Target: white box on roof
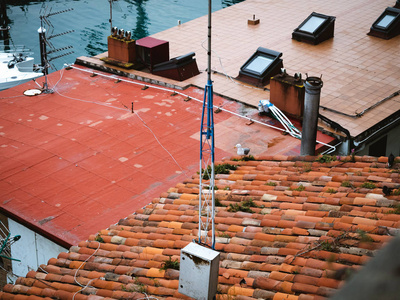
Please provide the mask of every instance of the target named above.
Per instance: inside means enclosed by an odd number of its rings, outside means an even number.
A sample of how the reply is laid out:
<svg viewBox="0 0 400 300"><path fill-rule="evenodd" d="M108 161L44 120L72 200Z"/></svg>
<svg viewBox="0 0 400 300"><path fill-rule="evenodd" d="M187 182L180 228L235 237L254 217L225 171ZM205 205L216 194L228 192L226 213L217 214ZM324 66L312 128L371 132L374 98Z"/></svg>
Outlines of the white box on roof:
<svg viewBox="0 0 400 300"><path fill-rule="evenodd" d="M217 291L219 267L219 261L220 255L217 251L207 248L196 243L192 242L181 250L180 263L179 292L187 296L197 299L213 299Z"/></svg>

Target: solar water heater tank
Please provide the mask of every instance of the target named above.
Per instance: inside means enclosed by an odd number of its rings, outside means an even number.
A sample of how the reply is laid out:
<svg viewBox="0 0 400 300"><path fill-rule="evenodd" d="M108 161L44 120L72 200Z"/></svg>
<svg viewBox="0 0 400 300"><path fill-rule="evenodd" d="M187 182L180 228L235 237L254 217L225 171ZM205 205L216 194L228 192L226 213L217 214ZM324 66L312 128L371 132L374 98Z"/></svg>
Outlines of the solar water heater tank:
<svg viewBox="0 0 400 300"><path fill-rule="evenodd" d="M180 261L179 292L187 296L197 299L213 299L217 291L219 267L219 259L220 257L219 252L192 242L181 250Z"/></svg>

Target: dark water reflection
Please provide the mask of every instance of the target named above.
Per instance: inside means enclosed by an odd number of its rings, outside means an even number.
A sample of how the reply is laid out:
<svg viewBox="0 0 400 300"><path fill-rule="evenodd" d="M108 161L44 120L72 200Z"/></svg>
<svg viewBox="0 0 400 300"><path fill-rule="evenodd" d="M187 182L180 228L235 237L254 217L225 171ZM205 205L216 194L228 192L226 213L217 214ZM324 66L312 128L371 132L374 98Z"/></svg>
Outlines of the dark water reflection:
<svg viewBox="0 0 400 300"><path fill-rule="evenodd" d="M11 45L24 45L33 50L36 62L40 62L39 44L37 30L40 26L40 16L44 10L55 12L71 8L73 11L51 16L50 20L55 29L48 28L55 34L69 30L74 30L75 32L50 40L56 48L72 45L75 53L53 61L56 69L60 69L64 63L73 63L78 56L93 56L108 50L106 39L110 32L110 5L109 0L51 0L41 1L11 0L6 3L8 22L11 27L8 41L0 37L0 45L9 43ZM176 26L179 20L184 23L208 13L208 0L119 0L113 2L112 17L113 26L131 31L133 38L138 39L167 29ZM212 0L212 7L214 11L236 4L245 0Z"/></svg>

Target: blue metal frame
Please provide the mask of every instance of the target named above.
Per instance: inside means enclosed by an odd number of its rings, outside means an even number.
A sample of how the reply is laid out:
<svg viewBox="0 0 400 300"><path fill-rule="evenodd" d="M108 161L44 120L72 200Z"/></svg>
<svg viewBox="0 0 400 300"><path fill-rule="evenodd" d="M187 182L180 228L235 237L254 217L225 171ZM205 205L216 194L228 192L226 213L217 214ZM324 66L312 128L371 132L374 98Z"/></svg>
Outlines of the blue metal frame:
<svg viewBox="0 0 400 300"><path fill-rule="evenodd" d="M214 128L213 105L213 90L212 81L209 80L206 85L205 90L202 115L201 126L200 157L200 171L199 206L199 242L210 245L215 250L215 225L214 221L215 217L215 193L214 189L215 183L215 179L214 164L215 160L214 143ZM208 235L210 228L212 232L210 238ZM209 180L208 184L204 186L204 181ZM203 179L204 176L208 179Z"/></svg>

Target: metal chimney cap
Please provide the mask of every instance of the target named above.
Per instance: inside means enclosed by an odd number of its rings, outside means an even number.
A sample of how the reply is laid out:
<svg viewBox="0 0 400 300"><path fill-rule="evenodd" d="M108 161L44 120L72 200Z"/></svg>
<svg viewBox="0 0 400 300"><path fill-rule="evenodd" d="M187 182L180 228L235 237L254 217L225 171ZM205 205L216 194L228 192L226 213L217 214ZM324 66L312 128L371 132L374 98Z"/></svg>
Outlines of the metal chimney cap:
<svg viewBox="0 0 400 300"><path fill-rule="evenodd" d="M307 77L306 79L306 83L307 83L312 86L321 86L322 88L323 83L321 78L317 77Z"/></svg>
<svg viewBox="0 0 400 300"><path fill-rule="evenodd" d="M308 77L307 75L306 81L305 79L304 85L306 93L312 94L316 94L320 93L320 91L323 85L323 83L320 77Z"/></svg>

